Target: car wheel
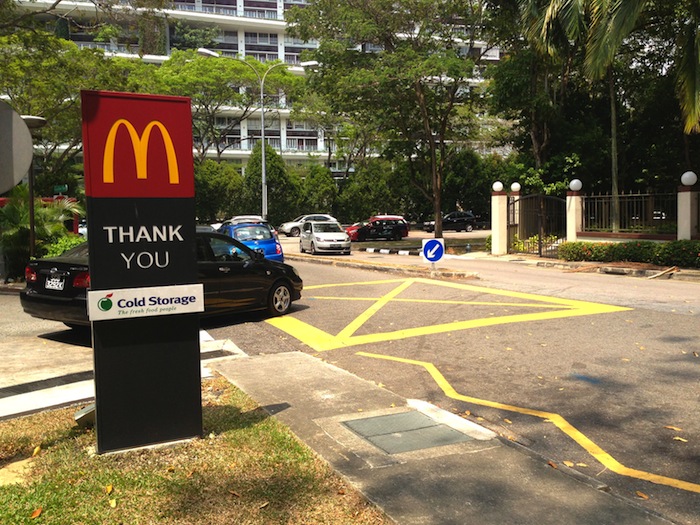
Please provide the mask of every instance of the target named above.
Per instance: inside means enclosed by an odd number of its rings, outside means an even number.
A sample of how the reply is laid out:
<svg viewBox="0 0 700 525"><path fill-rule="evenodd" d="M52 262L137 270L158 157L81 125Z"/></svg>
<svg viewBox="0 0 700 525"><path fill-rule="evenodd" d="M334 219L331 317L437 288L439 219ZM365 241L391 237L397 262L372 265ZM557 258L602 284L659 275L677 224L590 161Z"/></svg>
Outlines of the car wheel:
<svg viewBox="0 0 700 525"><path fill-rule="evenodd" d="M300 234L300 228L298 227L293 227L290 231L290 235L293 237L298 237Z"/></svg>
<svg viewBox="0 0 700 525"><path fill-rule="evenodd" d="M300 240L299 246L299 250L301 254L305 253L305 250L304 250L302 242Z"/></svg>
<svg viewBox="0 0 700 525"><path fill-rule="evenodd" d="M310 251L312 255L316 255L318 253L315 247L315 245L312 240L310 247Z"/></svg>
<svg viewBox="0 0 700 525"><path fill-rule="evenodd" d="M276 316L287 314L291 306L291 294L289 286L283 282L277 282L271 289L268 300L268 310L271 315Z"/></svg>
<svg viewBox="0 0 700 525"><path fill-rule="evenodd" d="M395 231L393 235L393 240L396 241L400 241L402 238L401 234L399 231Z"/></svg>
<svg viewBox="0 0 700 525"><path fill-rule="evenodd" d="M473 231L473 226L471 225L467 225L466 227L466 231L469 232Z"/></svg>

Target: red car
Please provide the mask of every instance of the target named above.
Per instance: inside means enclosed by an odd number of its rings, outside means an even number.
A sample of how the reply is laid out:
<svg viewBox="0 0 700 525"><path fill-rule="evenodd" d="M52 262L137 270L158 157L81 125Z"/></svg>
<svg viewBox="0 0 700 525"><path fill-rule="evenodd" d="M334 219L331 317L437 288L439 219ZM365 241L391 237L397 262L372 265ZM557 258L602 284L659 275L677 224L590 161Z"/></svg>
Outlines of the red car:
<svg viewBox="0 0 700 525"><path fill-rule="evenodd" d="M358 222L344 229L352 241L363 241L371 239L384 239L399 240L408 236L409 228L407 221L402 216L394 215L375 215L366 220Z"/></svg>

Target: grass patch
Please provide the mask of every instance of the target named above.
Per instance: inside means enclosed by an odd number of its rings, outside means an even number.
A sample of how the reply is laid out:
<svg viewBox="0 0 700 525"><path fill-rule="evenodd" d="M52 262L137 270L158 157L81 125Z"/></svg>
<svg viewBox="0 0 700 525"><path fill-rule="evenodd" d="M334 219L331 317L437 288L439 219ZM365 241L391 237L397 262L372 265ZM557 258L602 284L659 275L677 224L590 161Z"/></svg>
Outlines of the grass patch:
<svg viewBox="0 0 700 525"><path fill-rule="evenodd" d="M187 443L108 455L94 455L96 441L93 429L81 429L74 422L75 407L0 422L0 468L33 456L22 482L0 485L0 523L15 524L194 524L390 524L390 520L368 502L279 422L270 417L247 396L223 378L203 381L203 411L204 437Z"/></svg>

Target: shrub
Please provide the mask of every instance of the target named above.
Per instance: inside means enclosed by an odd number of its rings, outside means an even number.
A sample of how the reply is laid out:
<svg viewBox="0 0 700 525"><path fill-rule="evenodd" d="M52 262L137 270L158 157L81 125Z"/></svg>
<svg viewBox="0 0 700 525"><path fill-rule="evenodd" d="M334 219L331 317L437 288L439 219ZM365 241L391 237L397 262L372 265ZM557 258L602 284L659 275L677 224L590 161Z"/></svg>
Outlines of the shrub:
<svg viewBox="0 0 700 525"><path fill-rule="evenodd" d="M621 243L597 242L566 242L561 244L559 248L559 258L568 261L590 261L603 262L620 261L650 263L662 266L678 266L688 268L700 268L700 241L688 240L682 240L663 243L657 243L650 241L636 241Z"/></svg>
<svg viewBox="0 0 700 525"><path fill-rule="evenodd" d="M700 241L692 241L683 240L679 241L673 241L659 245L654 255L652 262L659 265L666 266L679 266L687 268L700 268Z"/></svg>
<svg viewBox="0 0 700 525"><path fill-rule="evenodd" d="M651 241L637 241L635 242L613 243L609 245L610 259L612 261L651 262L659 244Z"/></svg>
<svg viewBox="0 0 700 525"><path fill-rule="evenodd" d="M54 242L46 247L46 252L45 257L52 257L60 255L66 251L86 241L85 237L73 234L68 234L58 239Z"/></svg>

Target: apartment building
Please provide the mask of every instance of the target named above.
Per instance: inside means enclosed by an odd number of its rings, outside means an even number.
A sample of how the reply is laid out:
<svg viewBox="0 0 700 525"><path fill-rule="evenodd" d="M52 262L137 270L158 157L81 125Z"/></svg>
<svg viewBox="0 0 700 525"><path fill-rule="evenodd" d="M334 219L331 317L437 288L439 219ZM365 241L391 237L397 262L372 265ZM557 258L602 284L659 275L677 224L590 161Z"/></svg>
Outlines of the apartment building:
<svg viewBox="0 0 700 525"><path fill-rule="evenodd" d="M283 61L291 73L303 74L303 68L299 65L301 52L316 47L315 43L305 43L286 35L285 12L293 6L306 4L307 0L187 0L173 2L168 9L161 10L165 35L163 54L140 54L137 34L133 34L131 40L126 30L121 36L110 41L95 41L94 32L86 30L98 14L94 3L87 1L64 0L57 4L52 0L20 1L16 3L23 9L38 12L52 8L63 26L62 34L82 47L102 48L108 55L130 57L152 63L161 63L167 59L171 49L170 43L177 21L192 27L216 28L218 32L213 50L231 57L253 57L261 62ZM293 121L284 97L266 94L264 108L265 140L289 163L319 162L315 158L327 158L327 147L323 133L303 122ZM261 116L259 108L225 137L229 146L221 158L244 166L254 146L261 138ZM235 116L236 108L230 108L222 112L219 118L222 126ZM114 6L118 18L128 19L128 7Z"/></svg>
<svg viewBox="0 0 700 525"><path fill-rule="evenodd" d="M109 41L95 41L94 33L86 30L99 14L94 3L89 1L63 0L57 4L52 0L16 0L21 8L38 12L51 8L62 20L64 36L82 47L102 48L109 55L130 57L154 63L161 63L168 59L177 22L196 28L216 28L219 32L213 49L224 55L235 57L251 56L260 61L281 61L287 64L290 72L303 75L300 58L303 51L316 48L316 42L303 42L286 35L285 13L294 6L303 6L311 0L176 0L167 8L157 12L163 19L164 44L161 54L140 54L138 34L123 33L119 39L114 38ZM265 100L264 131L265 141L273 147L288 164L326 161L328 149L334 146L327 141L322 132L305 123L291 120L290 111L284 98L266 94ZM259 109L231 131L225 140L229 145L221 158L244 166L254 146L261 138L261 116ZM498 48L488 48L485 43L473 43L464 49L465 56L480 56L487 62L499 60ZM127 21L131 7L118 4L113 7L114 13ZM231 108L222 112L219 118L222 126L235 116L236 108ZM344 172L345 166L331 165L331 169Z"/></svg>

